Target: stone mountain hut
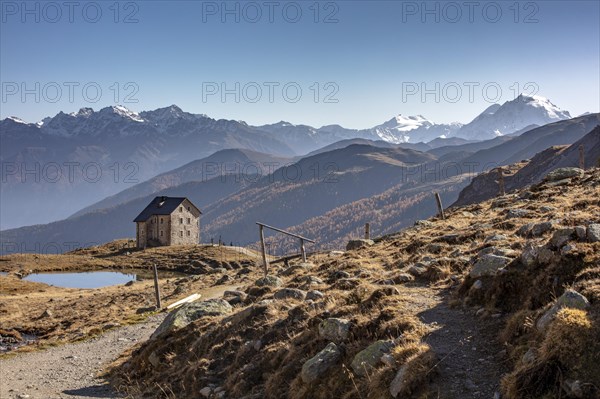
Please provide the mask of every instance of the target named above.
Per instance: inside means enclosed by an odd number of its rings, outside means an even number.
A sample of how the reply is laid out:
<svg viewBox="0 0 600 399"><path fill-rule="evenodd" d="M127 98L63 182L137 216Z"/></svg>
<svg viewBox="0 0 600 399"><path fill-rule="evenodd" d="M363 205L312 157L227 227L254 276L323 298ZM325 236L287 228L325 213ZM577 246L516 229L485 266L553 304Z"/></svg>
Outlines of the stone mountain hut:
<svg viewBox="0 0 600 399"><path fill-rule="evenodd" d="M136 224L136 241L138 249L153 246L188 245L198 244L200 236L200 226L199 226L201 211L188 199L184 197L174 197L158 196L133 220Z"/></svg>

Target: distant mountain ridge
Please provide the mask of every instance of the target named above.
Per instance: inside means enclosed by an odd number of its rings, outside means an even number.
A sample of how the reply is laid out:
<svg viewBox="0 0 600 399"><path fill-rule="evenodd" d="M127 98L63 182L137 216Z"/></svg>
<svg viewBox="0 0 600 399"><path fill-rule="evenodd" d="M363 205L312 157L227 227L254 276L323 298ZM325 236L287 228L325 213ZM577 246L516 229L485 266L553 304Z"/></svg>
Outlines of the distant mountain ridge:
<svg viewBox="0 0 600 399"><path fill-rule="evenodd" d="M275 124L259 126L257 128L268 132L306 151L312 145L324 146L336 141L357 138L367 139L375 141L381 140L392 144L428 142L438 138L461 138L466 140L475 141L487 140L499 136L514 134L527 127L541 126L548 123L571 118L569 112L562 110L544 97L521 94L516 98L503 104L492 104L468 124L456 122L445 124L438 124L420 115L412 116L399 115L381 124L369 129L348 129L338 125L329 125L318 128L307 125L296 125L282 121Z"/></svg>
<svg viewBox="0 0 600 399"><path fill-rule="evenodd" d="M278 157L249 150L239 149L225 149L217 152L205 158L191 162L173 170L163 173L82 209L75 213L70 218L82 215L89 212L113 207L140 197L146 197L162 190L166 190L190 182L203 182L213 179L246 179L255 180L257 176L264 176L290 162L290 158Z"/></svg>
<svg viewBox="0 0 600 399"><path fill-rule="evenodd" d="M265 160L266 155L244 150L221 151L206 159L190 163L117 195L104 200L68 219L52 223L2 231L2 242L25 243L27 247L51 239L58 242L79 242L83 239L101 243L134 234L132 219L155 195L188 196L203 209L202 236L204 241L221 236L225 241L245 245L256 241L256 231L248 227L258 221L309 234L323 243L339 244L354 234L355 229L369 220L382 232L412 223L416 219L427 217L435 212L435 205L431 198L432 189L439 191L445 204L451 204L457 199L460 191L479 170L505 164L516 157L531 158L553 146L573 144L585 136L590 158L598 151L597 135L588 135L600 122L600 113L541 126L516 137L504 136L482 142L460 142L455 146L443 146L423 152L388 143L383 146L360 144L350 141L348 146L314 154L295 161L290 167L282 167L267 175L250 176L246 179L237 179L235 174L199 180L202 175L197 168L207 161ZM297 243L281 241L273 244L273 248L288 250ZM472 169L454 168L472 164Z"/></svg>
<svg viewBox="0 0 600 399"><path fill-rule="evenodd" d="M281 122L272 125L252 126L240 121L228 120L216 120L202 114L187 113L175 105L138 113L121 106L105 107L98 111L86 107L69 114L61 112L38 123L26 123L15 116L0 121L0 161L26 171L36 167L37 178L23 179L19 169L3 180L0 196L3 206L0 215L2 228L49 222L70 216L74 210L85 208L132 185L224 149L239 148L286 158L314 152L340 141L361 139L404 146L425 151L434 147L461 144L460 140L478 141L502 135L517 134L534 125L541 125L565 117L569 114L561 110L544 98L521 96L502 105L492 105L470 123L464 126L459 123L437 124L420 115L414 116L399 115L371 129L348 129L335 124L318 128ZM55 182L40 175L47 165L62 165L66 163L78 165L78 174L71 180L63 176ZM80 170L91 165L104 177L90 184Z"/></svg>
<svg viewBox="0 0 600 399"><path fill-rule="evenodd" d="M66 217L75 211L159 174L224 149L239 148L286 157L296 154L290 146L264 132L237 121L219 120L184 112L175 106L137 114L122 107L107 107L95 112L88 107L71 114L60 113L37 124L27 124L10 117L0 121L0 161L15 170L3 178L1 194L2 206L0 219L3 228L48 222ZM49 165L59 172L59 178L44 174ZM91 171L101 176L90 180L85 174ZM71 173L64 164L74 165ZM24 174L24 170L34 170L29 174Z"/></svg>

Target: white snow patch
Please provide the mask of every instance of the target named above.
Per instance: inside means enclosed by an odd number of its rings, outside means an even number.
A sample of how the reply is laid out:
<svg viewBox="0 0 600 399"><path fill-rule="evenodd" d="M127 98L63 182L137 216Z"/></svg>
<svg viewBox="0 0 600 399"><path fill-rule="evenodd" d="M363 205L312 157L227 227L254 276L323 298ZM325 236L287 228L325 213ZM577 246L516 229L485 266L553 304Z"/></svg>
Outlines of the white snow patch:
<svg viewBox="0 0 600 399"><path fill-rule="evenodd" d="M19 118L14 116L10 116L6 118L9 119L13 121L14 122L22 124L26 124L28 123Z"/></svg>

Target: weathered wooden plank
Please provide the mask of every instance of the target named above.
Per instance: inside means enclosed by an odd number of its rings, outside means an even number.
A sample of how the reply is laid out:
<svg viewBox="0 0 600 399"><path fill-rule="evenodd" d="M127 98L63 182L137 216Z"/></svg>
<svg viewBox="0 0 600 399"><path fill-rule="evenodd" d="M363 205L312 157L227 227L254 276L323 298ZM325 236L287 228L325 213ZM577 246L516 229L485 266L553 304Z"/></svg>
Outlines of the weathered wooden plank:
<svg viewBox="0 0 600 399"><path fill-rule="evenodd" d="M268 262L266 252L265 242L264 235L264 226L260 224L259 225L259 230L261 245L262 254L264 271L265 277L268 273Z"/></svg>
<svg viewBox="0 0 600 399"><path fill-rule="evenodd" d="M194 301L198 300L201 296L200 294L196 293L173 303L167 306L167 309L170 309L178 307L186 303L194 302Z"/></svg>
<svg viewBox="0 0 600 399"><path fill-rule="evenodd" d="M434 194L436 201L439 215L442 220L446 219L445 218L444 210L442 204L441 198L438 192L434 193Z"/></svg>
<svg viewBox="0 0 600 399"><path fill-rule="evenodd" d="M153 265L154 279L154 285L155 289L156 303L157 309L161 309L162 308L160 290L158 282L158 273L156 264Z"/></svg>
<svg viewBox="0 0 600 399"><path fill-rule="evenodd" d="M499 194L500 196L504 196L505 194L505 185L503 168L499 166L498 171L498 178L499 190Z"/></svg>
<svg viewBox="0 0 600 399"><path fill-rule="evenodd" d="M258 222L255 223L259 225L275 231L288 235L298 238L311 243L315 243L315 241L299 235L290 232L277 228Z"/></svg>

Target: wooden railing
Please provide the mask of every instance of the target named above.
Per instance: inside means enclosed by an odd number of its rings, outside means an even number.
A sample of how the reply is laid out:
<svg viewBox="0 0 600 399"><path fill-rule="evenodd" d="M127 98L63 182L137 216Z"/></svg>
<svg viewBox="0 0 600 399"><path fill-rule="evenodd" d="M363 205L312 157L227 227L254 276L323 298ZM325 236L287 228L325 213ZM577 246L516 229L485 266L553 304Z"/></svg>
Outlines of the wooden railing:
<svg viewBox="0 0 600 399"><path fill-rule="evenodd" d="M305 246L305 242L315 243L315 241L299 235L274 227L264 224L265 223L256 222L257 225L259 225L259 231L261 246L262 255L264 268L265 277L268 273L268 267L269 265L267 257L266 250L264 235L264 228L267 228L277 232L291 236L300 239L300 249L303 262L307 262Z"/></svg>

